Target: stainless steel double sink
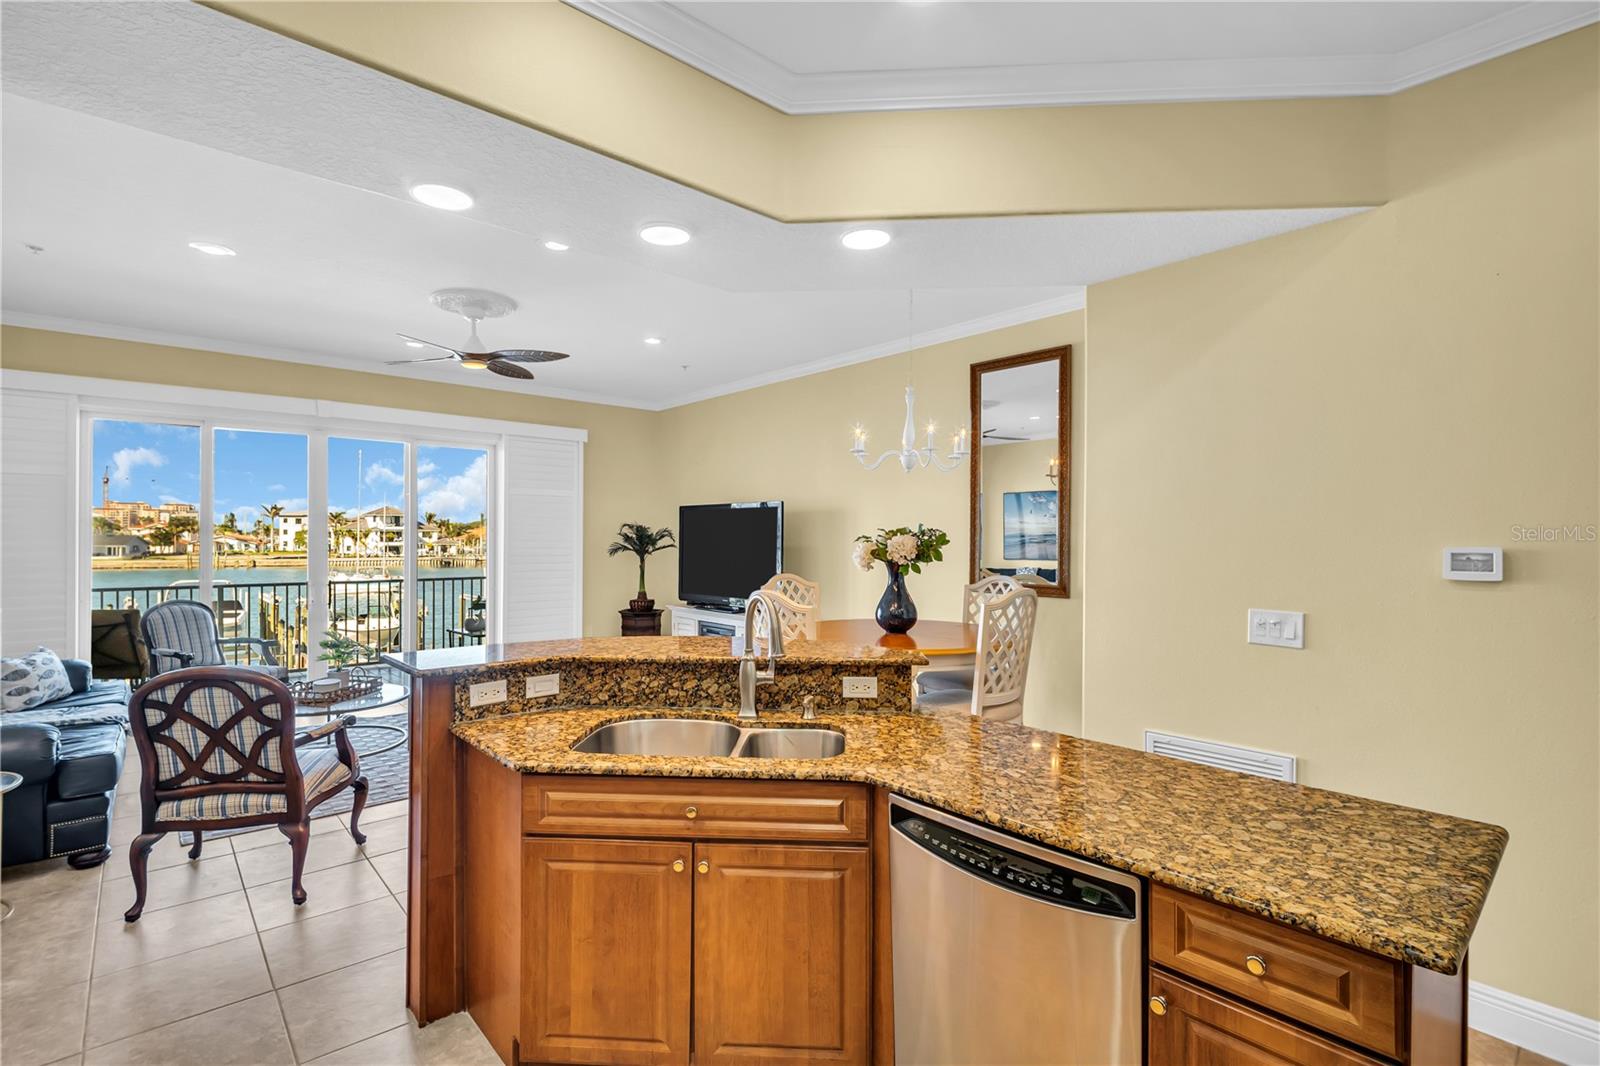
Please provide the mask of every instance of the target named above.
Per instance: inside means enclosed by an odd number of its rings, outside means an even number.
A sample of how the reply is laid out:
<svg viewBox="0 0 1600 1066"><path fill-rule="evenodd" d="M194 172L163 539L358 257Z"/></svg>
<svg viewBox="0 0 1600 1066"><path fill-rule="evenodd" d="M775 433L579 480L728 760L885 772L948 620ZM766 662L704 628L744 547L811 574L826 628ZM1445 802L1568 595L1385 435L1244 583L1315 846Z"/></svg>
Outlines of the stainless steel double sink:
<svg viewBox="0 0 1600 1066"><path fill-rule="evenodd" d="M813 728L757 727L743 728L724 721L688 719L640 718L600 726L573 745L574 752L658 756L697 756L759 758L795 758L826 759L842 754L845 746L844 735L827 729Z"/></svg>

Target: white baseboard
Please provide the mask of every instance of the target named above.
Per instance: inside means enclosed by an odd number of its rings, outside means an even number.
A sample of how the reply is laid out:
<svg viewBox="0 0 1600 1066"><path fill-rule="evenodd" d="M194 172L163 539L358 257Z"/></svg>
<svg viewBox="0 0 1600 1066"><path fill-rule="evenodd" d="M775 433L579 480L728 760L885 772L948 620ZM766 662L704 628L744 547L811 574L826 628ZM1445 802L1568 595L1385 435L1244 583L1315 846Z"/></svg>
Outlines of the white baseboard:
<svg viewBox="0 0 1600 1066"><path fill-rule="evenodd" d="M1572 1066L1600 1066L1600 1021L1488 986L1476 981L1469 981L1468 1021L1469 1027Z"/></svg>

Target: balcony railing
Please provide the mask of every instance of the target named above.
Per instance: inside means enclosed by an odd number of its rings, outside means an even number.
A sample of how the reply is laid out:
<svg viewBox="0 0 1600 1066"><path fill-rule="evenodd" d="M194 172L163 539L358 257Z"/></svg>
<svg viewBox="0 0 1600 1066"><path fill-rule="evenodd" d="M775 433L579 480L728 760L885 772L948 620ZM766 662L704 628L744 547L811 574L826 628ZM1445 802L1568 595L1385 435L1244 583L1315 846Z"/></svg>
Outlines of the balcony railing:
<svg viewBox="0 0 1600 1066"><path fill-rule="evenodd" d="M279 659L294 669L304 669L317 650L308 648L308 584L303 582L220 583L213 588L213 605L222 637L258 637L276 642ZM366 648L365 661L375 662L380 654L400 649L403 579L335 579L328 582L329 634L340 633ZM485 595L483 576L417 578L417 637L420 650L482 642L481 631L470 620L484 613L474 606ZM160 585L93 589L94 609L137 609L144 613L157 603L175 599L197 600L200 591L193 585ZM251 644L228 647L239 663L257 661L256 650Z"/></svg>

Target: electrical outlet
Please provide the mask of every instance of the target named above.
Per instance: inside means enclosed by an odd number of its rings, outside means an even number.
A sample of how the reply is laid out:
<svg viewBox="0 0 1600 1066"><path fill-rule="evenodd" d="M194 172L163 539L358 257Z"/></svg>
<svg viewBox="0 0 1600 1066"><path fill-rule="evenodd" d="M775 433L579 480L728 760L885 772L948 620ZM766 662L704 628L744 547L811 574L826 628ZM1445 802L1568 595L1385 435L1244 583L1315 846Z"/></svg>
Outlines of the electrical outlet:
<svg viewBox="0 0 1600 1066"><path fill-rule="evenodd" d="M843 694L844 698L873 699L878 696L878 683L876 677L852 677L848 676L843 678Z"/></svg>
<svg viewBox="0 0 1600 1066"><path fill-rule="evenodd" d="M1299 649L1304 647L1304 612L1249 609L1247 615L1247 643Z"/></svg>
<svg viewBox="0 0 1600 1066"><path fill-rule="evenodd" d="M525 696L529 698L540 698L558 695L560 690L560 682L559 673L543 674L526 678Z"/></svg>
<svg viewBox="0 0 1600 1066"><path fill-rule="evenodd" d="M469 689L469 702L471 707L478 707L506 701L508 694L508 687L505 679L495 681L483 682L471 685Z"/></svg>

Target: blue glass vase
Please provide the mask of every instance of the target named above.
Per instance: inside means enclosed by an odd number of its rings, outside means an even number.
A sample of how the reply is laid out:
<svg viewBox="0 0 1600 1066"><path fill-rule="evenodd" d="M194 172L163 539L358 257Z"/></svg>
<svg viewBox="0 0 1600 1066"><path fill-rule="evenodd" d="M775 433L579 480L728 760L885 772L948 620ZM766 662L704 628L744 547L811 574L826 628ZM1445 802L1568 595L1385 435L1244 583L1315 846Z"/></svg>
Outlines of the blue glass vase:
<svg viewBox="0 0 1600 1066"><path fill-rule="evenodd" d="M906 587L904 572L897 564L887 564L889 576L886 588L878 604L875 615L877 623L888 633L899 634L907 632L916 624L918 617L916 607Z"/></svg>

